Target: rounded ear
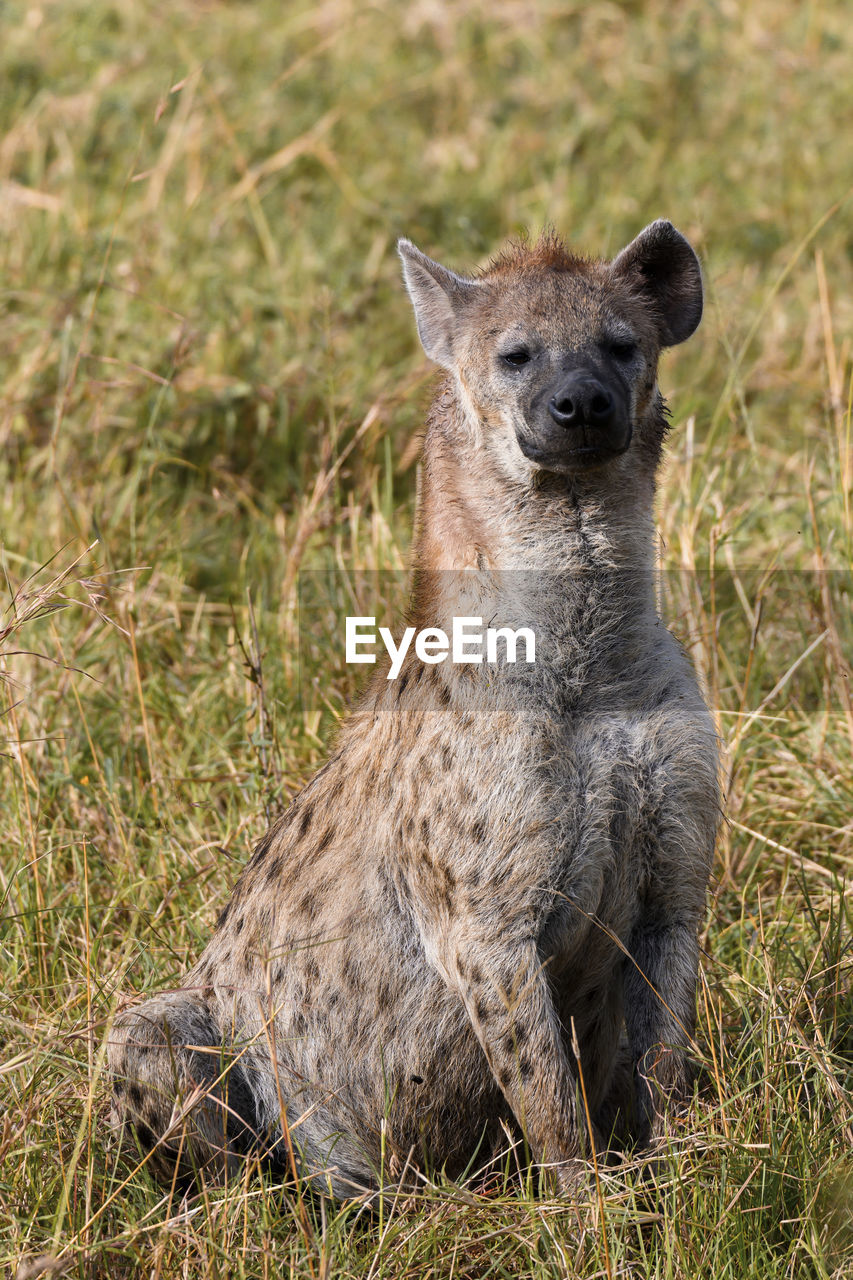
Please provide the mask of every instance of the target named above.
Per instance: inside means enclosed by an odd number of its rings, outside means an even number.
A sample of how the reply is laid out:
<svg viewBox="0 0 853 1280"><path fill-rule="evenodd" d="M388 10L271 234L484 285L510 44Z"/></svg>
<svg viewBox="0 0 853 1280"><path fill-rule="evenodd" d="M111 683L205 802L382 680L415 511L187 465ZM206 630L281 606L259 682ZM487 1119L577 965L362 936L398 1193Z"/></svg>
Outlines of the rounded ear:
<svg viewBox="0 0 853 1280"><path fill-rule="evenodd" d="M661 345L668 346L683 342L695 331L702 317L703 305L703 288L699 261L688 241L667 220L659 219L647 226L611 263L614 274L625 279L652 304L657 317Z"/></svg>
<svg viewBox="0 0 853 1280"><path fill-rule="evenodd" d="M453 366L453 342L458 320L467 303L482 287L479 282L462 277L432 260L407 239L400 239L397 246L402 262L404 279L414 310L419 335L426 354L449 371Z"/></svg>

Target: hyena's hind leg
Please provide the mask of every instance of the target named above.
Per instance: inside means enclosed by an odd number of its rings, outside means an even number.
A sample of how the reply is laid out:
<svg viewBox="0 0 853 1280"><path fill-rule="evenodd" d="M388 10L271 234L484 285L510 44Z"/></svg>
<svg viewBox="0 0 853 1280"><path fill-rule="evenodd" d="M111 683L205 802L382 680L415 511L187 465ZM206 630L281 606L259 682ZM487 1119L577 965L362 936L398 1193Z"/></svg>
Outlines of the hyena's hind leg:
<svg viewBox="0 0 853 1280"><path fill-rule="evenodd" d="M161 995L116 1017L111 1034L108 1054L113 1090L113 1120L125 1140L133 1130L151 1173L163 1182L176 1177L183 1184L201 1172L220 1180L246 1156L261 1149L256 1097L249 1074L236 1049L226 1042L208 1006L196 996L183 990Z"/></svg>

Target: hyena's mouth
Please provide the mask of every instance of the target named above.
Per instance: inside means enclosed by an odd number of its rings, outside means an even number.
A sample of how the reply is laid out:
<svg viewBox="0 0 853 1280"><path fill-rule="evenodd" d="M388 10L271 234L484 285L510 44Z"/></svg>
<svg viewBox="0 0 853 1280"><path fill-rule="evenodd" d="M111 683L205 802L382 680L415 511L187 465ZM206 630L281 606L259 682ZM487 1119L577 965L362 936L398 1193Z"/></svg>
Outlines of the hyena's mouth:
<svg viewBox="0 0 853 1280"><path fill-rule="evenodd" d="M565 474L573 474L601 467L628 450L632 437L632 427L629 421L621 432L611 431L605 436L582 427L570 434L558 428L547 429L534 437L517 432L518 445L525 457L543 469Z"/></svg>

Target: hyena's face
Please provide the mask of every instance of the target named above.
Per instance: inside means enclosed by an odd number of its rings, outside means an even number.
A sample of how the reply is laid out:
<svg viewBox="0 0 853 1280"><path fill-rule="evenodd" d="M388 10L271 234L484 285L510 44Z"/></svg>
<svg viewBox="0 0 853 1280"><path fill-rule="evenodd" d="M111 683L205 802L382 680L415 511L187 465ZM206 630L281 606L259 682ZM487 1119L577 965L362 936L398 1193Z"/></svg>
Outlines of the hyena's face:
<svg viewBox="0 0 853 1280"><path fill-rule="evenodd" d="M456 372L491 438L491 446L510 458L516 450L538 468L570 474L601 466L630 448L635 427L654 392L659 347L653 325L628 294L594 272L584 263L574 271L517 267L501 279L484 280L484 295L471 310L474 323L461 329L454 349Z"/></svg>
<svg viewBox="0 0 853 1280"><path fill-rule="evenodd" d="M545 239L532 250L515 250L477 280L464 280L426 258L406 242L401 243L406 278L426 352L455 375L461 394L482 429L485 445L517 472L539 470L572 474L603 467L632 448L659 445L661 414L648 412L657 399L656 370L660 347L682 341L693 332L701 317L702 291L698 262L688 243L667 223L654 223L611 263L592 263L570 256L555 239ZM659 438L644 441L644 432Z"/></svg>

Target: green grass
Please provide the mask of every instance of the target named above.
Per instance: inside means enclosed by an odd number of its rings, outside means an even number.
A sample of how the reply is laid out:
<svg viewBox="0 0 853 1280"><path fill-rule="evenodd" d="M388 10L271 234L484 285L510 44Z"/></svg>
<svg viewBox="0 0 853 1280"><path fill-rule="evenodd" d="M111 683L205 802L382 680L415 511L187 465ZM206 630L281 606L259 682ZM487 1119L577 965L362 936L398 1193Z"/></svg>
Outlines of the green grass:
<svg viewBox="0 0 853 1280"><path fill-rule="evenodd" d="M0 529L7 608L0 633L0 884L4 912L0 930L0 1265L13 1276L22 1258L50 1254L73 1276L376 1277L841 1277L853 1274L853 1016L850 883L853 864L853 454L851 448L853 249L849 112L853 51L848 5L674 0L549 4L437 2L73 3L6 4L0 52ZM252 842L314 767L356 687L329 609L299 628L300 571L356 575L406 564L415 489L416 438L430 389L392 246L401 232L462 270L486 259L511 234L552 221L586 252L613 252L660 214L688 234L703 256L710 305L698 336L663 362L675 420L659 506L663 551L666 579L667 611L705 679L727 748L728 796L704 941L696 1099L655 1166L608 1170L588 1204L555 1202L509 1167L493 1187L432 1185L368 1218L253 1180L184 1205L117 1161L106 1137L103 1047L118 993L167 985L198 952Z"/></svg>

